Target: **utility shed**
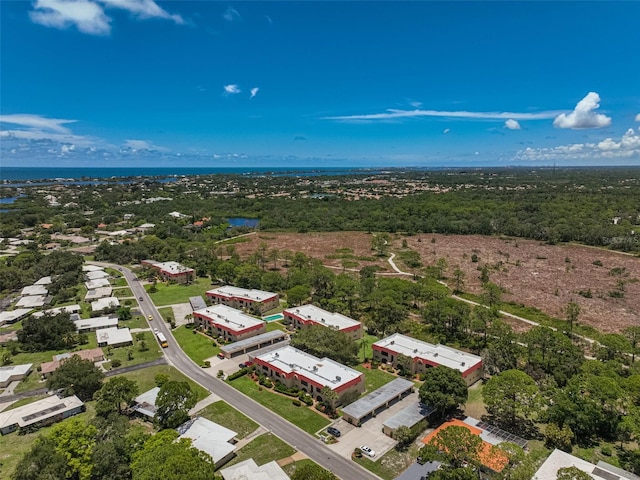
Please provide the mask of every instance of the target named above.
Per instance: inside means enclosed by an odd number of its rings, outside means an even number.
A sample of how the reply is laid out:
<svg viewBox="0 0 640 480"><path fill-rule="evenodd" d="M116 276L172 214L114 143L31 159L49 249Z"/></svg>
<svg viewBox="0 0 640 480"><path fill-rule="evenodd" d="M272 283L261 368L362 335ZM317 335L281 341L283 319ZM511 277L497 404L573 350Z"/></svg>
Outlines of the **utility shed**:
<svg viewBox="0 0 640 480"><path fill-rule="evenodd" d="M348 422L354 425L359 426L369 418L392 405L392 404L408 395L413 391L414 383L408 380L402 378L398 378L379 388L362 398L342 409L343 419Z"/></svg>
<svg viewBox="0 0 640 480"><path fill-rule="evenodd" d="M194 297L189 297L189 301L192 309L194 311L204 309L207 307L206 303L202 297L203 296L192 296Z"/></svg>
<svg viewBox="0 0 640 480"><path fill-rule="evenodd" d="M411 428L428 417L434 410L434 408L419 402L416 402L398 413L383 423L383 433L393 438L396 430L401 426L405 426Z"/></svg>

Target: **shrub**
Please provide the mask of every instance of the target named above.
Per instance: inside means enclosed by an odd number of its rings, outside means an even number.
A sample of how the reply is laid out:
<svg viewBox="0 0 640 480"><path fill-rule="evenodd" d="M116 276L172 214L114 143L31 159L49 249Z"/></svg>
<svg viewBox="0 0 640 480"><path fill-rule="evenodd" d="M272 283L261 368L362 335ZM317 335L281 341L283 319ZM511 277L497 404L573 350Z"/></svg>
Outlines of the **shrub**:
<svg viewBox="0 0 640 480"><path fill-rule="evenodd" d="M207 368L211 367L211 365L210 361L207 360L203 362L203 368Z"/></svg>
<svg viewBox="0 0 640 480"><path fill-rule="evenodd" d="M247 368L243 368L233 373L226 378L230 381L233 380L234 380L243 376L247 374L249 370Z"/></svg>
<svg viewBox="0 0 640 480"><path fill-rule="evenodd" d="M122 364L121 360L117 359L113 359L111 362L112 369L113 368L117 368L121 366Z"/></svg>
<svg viewBox="0 0 640 480"><path fill-rule="evenodd" d="M293 405L298 407L302 404L300 400L296 399L295 399L292 401Z"/></svg>
<svg viewBox="0 0 640 480"><path fill-rule="evenodd" d="M592 262L593 265L602 267L603 265L602 261L598 260L594 260L596 261Z"/></svg>
<svg viewBox="0 0 640 480"><path fill-rule="evenodd" d="M612 451L611 446L607 445L603 445L600 450L601 450L602 455L609 456L613 455L612 454Z"/></svg>

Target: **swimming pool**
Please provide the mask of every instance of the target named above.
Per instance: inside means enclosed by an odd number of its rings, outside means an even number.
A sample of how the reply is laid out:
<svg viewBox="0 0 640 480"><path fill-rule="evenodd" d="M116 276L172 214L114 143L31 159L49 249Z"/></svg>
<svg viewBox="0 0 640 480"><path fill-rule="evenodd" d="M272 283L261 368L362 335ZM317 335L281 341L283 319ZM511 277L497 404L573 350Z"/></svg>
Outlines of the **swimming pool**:
<svg viewBox="0 0 640 480"><path fill-rule="evenodd" d="M264 317L263 318L264 321L269 322L276 321L284 319L284 315L279 313L277 314L275 314Z"/></svg>

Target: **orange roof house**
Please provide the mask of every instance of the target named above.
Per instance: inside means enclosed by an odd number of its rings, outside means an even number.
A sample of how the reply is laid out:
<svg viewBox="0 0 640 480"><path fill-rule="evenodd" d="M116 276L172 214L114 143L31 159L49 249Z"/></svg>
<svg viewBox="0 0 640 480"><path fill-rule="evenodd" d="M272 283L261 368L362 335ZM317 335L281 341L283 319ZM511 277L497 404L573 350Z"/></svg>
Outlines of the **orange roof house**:
<svg viewBox="0 0 640 480"><path fill-rule="evenodd" d="M479 459L483 467L498 473L502 471L510 461L506 454L493 448L495 446L482 439L482 446L479 453ZM446 422L423 438L422 441L425 444L430 444L440 431L452 426L456 426L466 428L473 434L479 436L483 435L483 430L457 419ZM438 448L437 443L432 443Z"/></svg>

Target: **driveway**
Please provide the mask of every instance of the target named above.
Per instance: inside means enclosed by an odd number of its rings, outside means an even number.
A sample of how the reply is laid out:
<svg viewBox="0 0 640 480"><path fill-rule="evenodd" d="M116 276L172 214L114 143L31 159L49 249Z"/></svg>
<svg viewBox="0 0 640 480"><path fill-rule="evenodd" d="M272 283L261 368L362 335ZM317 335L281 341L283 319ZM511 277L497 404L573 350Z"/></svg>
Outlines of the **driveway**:
<svg viewBox="0 0 640 480"><path fill-rule="evenodd" d="M350 458L355 448L365 444L377 453L373 459L375 462L383 455L396 445L397 442L383 433L382 430L384 421L385 421L409 406L419 401L418 392L413 392L399 402L363 423L361 427L356 427L341 419L339 419L332 425L341 432L341 436L335 444L328 445L328 447L343 457Z"/></svg>

